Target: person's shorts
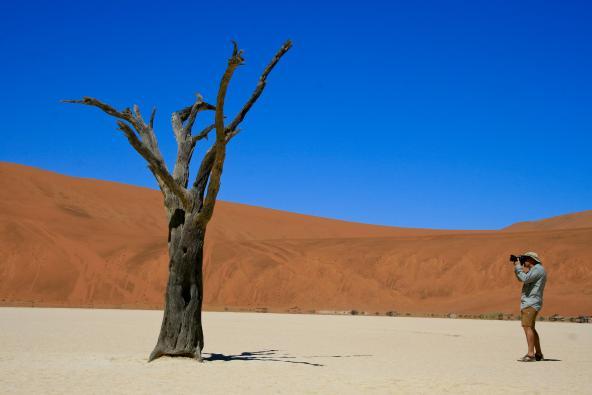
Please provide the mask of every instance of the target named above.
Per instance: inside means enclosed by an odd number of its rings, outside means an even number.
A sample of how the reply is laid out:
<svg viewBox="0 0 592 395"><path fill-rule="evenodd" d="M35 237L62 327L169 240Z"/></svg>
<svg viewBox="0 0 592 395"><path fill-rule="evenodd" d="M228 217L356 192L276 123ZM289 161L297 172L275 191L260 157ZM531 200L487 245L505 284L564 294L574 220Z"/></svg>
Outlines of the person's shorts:
<svg viewBox="0 0 592 395"><path fill-rule="evenodd" d="M535 308L531 307L524 308L526 309L521 310L521 322L523 327L529 327L534 328L535 326L535 322L538 312Z"/></svg>

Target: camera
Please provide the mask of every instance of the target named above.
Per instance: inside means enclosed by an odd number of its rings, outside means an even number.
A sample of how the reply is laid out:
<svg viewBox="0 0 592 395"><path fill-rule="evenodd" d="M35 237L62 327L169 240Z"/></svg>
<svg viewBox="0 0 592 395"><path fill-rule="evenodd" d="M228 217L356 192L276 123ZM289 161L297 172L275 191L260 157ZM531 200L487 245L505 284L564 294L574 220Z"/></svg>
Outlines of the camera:
<svg viewBox="0 0 592 395"><path fill-rule="evenodd" d="M519 261L521 265L524 265L525 261L527 257L526 257L522 255L517 255L519 256L514 255L510 255L510 261L513 262Z"/></svg>

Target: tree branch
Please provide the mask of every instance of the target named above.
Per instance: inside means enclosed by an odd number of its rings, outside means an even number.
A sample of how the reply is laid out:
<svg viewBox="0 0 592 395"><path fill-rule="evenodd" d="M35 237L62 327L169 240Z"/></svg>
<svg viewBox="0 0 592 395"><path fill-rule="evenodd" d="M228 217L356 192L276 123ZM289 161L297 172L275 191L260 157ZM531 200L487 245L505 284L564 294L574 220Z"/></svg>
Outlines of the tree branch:
<svg viewBox="0 0 592 395"><path fill-rule="evenodd" d="M196 100L189 110L184 109L172 114L172 125L177 143L177 155L173 172L173 178L181 185L185 187L187 186L189 175L189 165L196 145L199 140L207 136L211 129L206 128L197 136L191 136L192 129L198 114L202 111L212 109L216 107L204 102L202 96L197 94Z"/></svg>
<svg viewBox="0 0 592 395"><path fill-rule="evenodd" d="M145 123L141 115L141 113L138 105L134 103L133 108L134 115L137 121L143 126L145 125Z"/></svg>
<svg viewBox="0 0 592 395"><path fill-rule="evenodd" d="M136 120L131 113L128 107L121 112L120 112L115 109L111 106L97 99L90 97L83 97L83 100L62 100L62 102L67 103L82 104L96 107L102 110L109 115L120 119L129 122L137 130L139 125L138 125Z"/></svg>
<svg viewBox="0 0 592 395"><path fill-rule="evenodd" d="M292 46L291 40L287 40L278 51L264 70L252 95L240 111L227 128L229 132L233 132L243 120L248 112L264 90L266 83L266 78L270 73L282 57Z"/></svg>
<svg viewBox="0 0 592 395"><path fill-rule="evenodd" d="M182 122L185 122L189 116L190 115L193 104L191 105L186 107L178 111L177 112L181 118ZM203 102L201 111L202 110L210 110L215 111L216 107L206 102Z"/></svg>
<svg viewBox="0 0 592 395"><path fill-rule="evenodd" d="M198 218L198 220L204 227L208 222L212 216L216 199L220 186L220 180L226 153L226 130L224 124L224 105L227 89L233 74L238 66L242 64L244 60L242 56L243 50L239 51L236 42L233 42L234 46L233 53L229 61L225 72L221 80L218 92L216 104L215 124L216 132L216 141L211 150L214 152L214 156L212 168L209 174L209 182L203 206Z"/></svg>
<svg viewBox="0 0 592 395"><path fill-rule="evenodd" d="M203 97L199 94L197 94L196 101L192 106L189 114L185 123L184 130L183 130L186 135L190 135L191 132L198 113L203 109Z"/></svg>
<svg viewBox="0 0 592 395"><path fill-rule="evenodd" d="M198 199L197 200L202 207L200 207L200 212L203 206L203 199L205 191L209 178L212 168L214 162L215 154L214 146L212 146L206 153L203 158L193 185L192 191L197 194Z"/></svg>
<svg viewBox="0 0 592 395"><path fill-rule="evenodd" d="M291 46L291 42L287 41L277 53L261 75L260 81L254 93L237 117L229 126L224 128L224 141L226 145L233 137L237 135L240 130L238 126L248 111L252 106L260 95L264 88L266 79L273 68L284 54L288 51ZM215 152L216 145L214 144L206 153L200 166L192 188L192 192L196 193L198 202L203 202L203 197L214 166ZM201 136L207 130L214 127L218 130L216 124L214 124L205 129L199 136ZM238 55L237 47L235 43L233 56ZM210 199L208 204L212 204L215 199ZM218 144L218 132L216 144ZM206 207L205 202L202 206ZM208 188L208 197L210 192Z"/></svg>
<svg viewBox="0 0 592 395"><path fill-rule="evenodd" d="M171 116L171 122L175 138L178 144L183 141L183 137L182 133L183 129L183 123L180 116L178 112L174 112Z"/></svg>
<svg viewBox="0 0 592 395"><path fill-rule="evenodd" d="M215 128L215 124L211 124L205 128L197 135L192 136L192 144L194 145L200 140L204 138L208 139L207 138L209 133Z"/></svg>
<svg viewBox="0 0 592 395"><path fill-rule="evenodd" d="M148 163L150 169L153 173L161 187L165 186L175 195L179 198L185 207L189 207L190 200L190 196L187 190L176 182L168 171L158 149L152 128L149 128L143 121L138 106L134 106L135 117L128 108L120 112L109 105L94 98L85 97L81 100L63 100L63 102L68 103L82 104L96 107L102 110L107 114L119 119L117 122L118 127L125 135L132 146ZM138 139L139 134L143 140Z"/></svg>
<svg viewBox="0 0 592 395"><path fill-rule="evenodd" d="M153 129L155 116L156 114L156 107L154 107L152 111L149 123L149 127L152 129Z"/></svg>
<svg viewBox="0 0 592 395"><path fill-rule="evenodd" d="M197 194L197 203L202 206L198 207L201 211L203 204L203 198L205 193L205 189L209 179L212 169L214 162L215 155L214 146L212 146L205 154L196 176L192 189L192 192ZM226 144L237 134L240 129L236 129L236 133L226 133Z"/></svg>

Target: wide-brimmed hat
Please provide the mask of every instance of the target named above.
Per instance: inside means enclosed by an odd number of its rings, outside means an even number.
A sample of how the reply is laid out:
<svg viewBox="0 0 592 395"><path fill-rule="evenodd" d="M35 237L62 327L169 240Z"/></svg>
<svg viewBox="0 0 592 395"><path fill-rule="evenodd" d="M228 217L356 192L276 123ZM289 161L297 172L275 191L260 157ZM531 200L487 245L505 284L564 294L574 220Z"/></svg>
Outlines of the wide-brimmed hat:
<svg viewBox="0 0 592 395"><path fill-rule="evenodd" d="M533 259L540 264L542 264L542 262L537 253L530 251L525 253L521 256L524 256L529 257Z"/></svg>

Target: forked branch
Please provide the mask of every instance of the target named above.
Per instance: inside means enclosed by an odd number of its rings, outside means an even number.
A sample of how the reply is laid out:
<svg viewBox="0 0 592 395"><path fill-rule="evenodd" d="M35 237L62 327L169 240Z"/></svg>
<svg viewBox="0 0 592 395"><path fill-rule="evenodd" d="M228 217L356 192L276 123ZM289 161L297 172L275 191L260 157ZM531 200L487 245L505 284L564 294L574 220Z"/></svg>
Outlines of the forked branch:
<svg viewBox="0 0 592 395"><path fill-rule="evenodd" d="M215 124L211 126L216 128L216 143L206 154L198 171L193 187L198 196L198 201L203 201L203 207L200 216L200 221L207 224L213 213L213 209L220 185L220 178L226 151L226 145L239 131L239 125L265 88L267 77L282 57L292 47L292 43L289 39L281 47L264 70L252 95L235 118L228 126L224 126L224 115L223 110L226 91L231 78L236 68L242 64L244 60L242 56L243 51L238 49L238 45L234 42L233 54L228 63L226 71L221 81L217 99ZM206 186L208 186L207 194L204 202L203 198ZM208 127L199 135L209 133Z"/></svg>
<svg viewBox="0 0 592 395"><path fill-rule="evenodd" d="M129 109L119 111L107 104L97 99L89 97L85 97L81 100L62 100L66 103L82 104L99 108L109 115L117 118L118 129L122 131L132 146L148 163L150 169L156 178L161 188L165 187L178 197L184 206L188 208L190 203L190 196L187 190L176 182L167 170L166 165L158 148L155 136L152 127L154 119L155 109L152 113L149 126L143 120L138 106L134 106L134 113Z"/></svg>
<svg viewBox="0 0 592 395"><path fill-rule="evenodd" d="M213 213L216 198L219 191L221 176L226 153L226 135L224 121L224 105L227 89L233 74L237 67L243 63L242 50L239 51L236 42L233 42L234 46L233 54L229 60L226 70L221 80L217 97L215 119L216 141L213 147L214 157L212 168L209 176L210 180L208 185L207 194L203 203L202 211L199 216L199 220L204 226L210 220Z"/></svg>
<svg viewBox="0 0 592 395"><path fill-rule="evenodd" d="M229 133L236 129L243 120L248 112L259 97L263 91L266 85L266 81L267 77L282 57L292 46L291 40L287 40L278 51L264 70L259 79L259 81L254 91L249 99L233 120L227 127Z"/></svg>

